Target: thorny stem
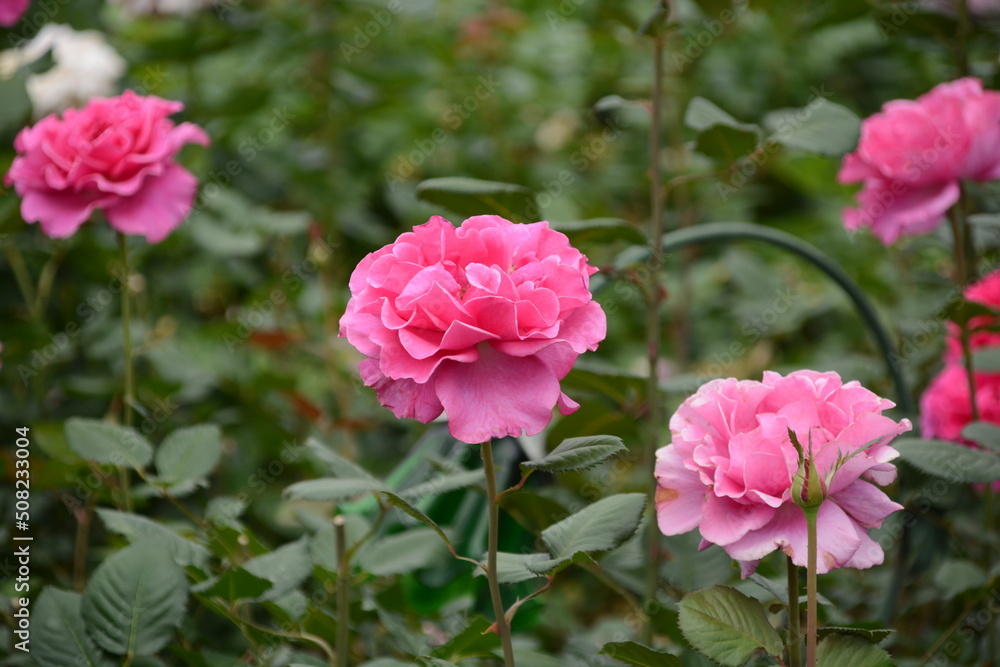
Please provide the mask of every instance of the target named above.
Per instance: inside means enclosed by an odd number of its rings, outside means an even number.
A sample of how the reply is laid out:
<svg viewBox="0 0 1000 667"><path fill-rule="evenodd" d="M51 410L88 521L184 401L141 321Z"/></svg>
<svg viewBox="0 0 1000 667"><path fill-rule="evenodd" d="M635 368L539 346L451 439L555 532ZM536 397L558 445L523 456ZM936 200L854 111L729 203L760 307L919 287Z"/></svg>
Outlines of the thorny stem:
<svg viewBox="0 0 1000 667"><path fill-rule="evenodd" d="M123 338L124 370L124 423L126 427L131 427L133 422L134 384L131 334L130 327L130 298L128 257L126 236L119 232L118 241L122 275L121 284L122 305L121 311ZM129 471L123 466L119 466L119 481L126 511L131 512L133 508L130 488Z"/></svg>
<svg viewBox="0 0 1000 667"><path fill-rule="evenodd" d="M503 650L505 667L514 667L514 658L509 626L507 622L500 593L497 569L499 506L496 479L496 473L491 440L488 440L481 445L481 454L484 465L484 471L486 482L488 513L488 546L486 571L496 622L497 633L500 637Z"/></svg>
<svg viewBox="0 0 1000 667"><path fill-rule="evenodd" d="M664 197L661 158L664 62L664 38L658 26L654 26L654 79L649 149L651 189L650 193L651 215L648 237L650 249L649 287L647 291L647 314L646 331L648 362L647 390L648 422L645 457L648 465L652 466L662 426L662 412L659 394L658 370L660 355L661 326L660 308L661 304L660 275L663 253L663 217ZM657 486L655 476L651 475L648 496L650 518L647 524L647 574L645 594L648 600L655 599L659 584L659 564L660 536L655 516L655 497ZM643 629L644 639L647 645L652 642L653 628L652 619L647 619ZM665 13L669 11L668 0L659 0L659 10Z"/></svg>
<svg viewBox="0 0 1000 667"><path fill-rule="evenodd" d="M807 667L816 667L818 618L817 603L817 555L818 551L817 536L817 526L818 508L804 508L807 522L807 549L808 553L807 564L807 630L806 643Z"/></svg>

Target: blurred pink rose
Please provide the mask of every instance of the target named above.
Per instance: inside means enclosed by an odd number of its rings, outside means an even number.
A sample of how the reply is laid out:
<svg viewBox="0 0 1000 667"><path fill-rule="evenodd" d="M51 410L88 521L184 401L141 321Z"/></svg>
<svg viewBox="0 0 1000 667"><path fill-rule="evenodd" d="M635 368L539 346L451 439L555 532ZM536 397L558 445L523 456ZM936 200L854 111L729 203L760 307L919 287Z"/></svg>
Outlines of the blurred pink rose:
<svg viewBox="0 0 1000 667"><path fill-rule="evenodd" d="M966 300L1000 311L1000 270L996 270L974 283L966 287L964 294ZM1000 345L1000 331L981 329L983 327L1000 326L1000 318L989 315L982 315L970 318L969 325L971 331L969 339L971 349L975 350ZM964 365L960 339L959 327L955 323L949 322L947 328L946 348L944 358L946 364L955 364Z"/></svg>
<svg viewBox="0 0 1000 667"><path fill-rule="evenodd" d="M844 225L851 230L866 227L887 246L903 236L926 234L935 229L959 197L961 180L989 181L1000 178L1000 92L983 90L980 80L970 77L939 85L915 101L895 100L884 104L882 111L863 121L858 149L845 157L838 177L841 183L862 183L863 187L857 197L860 208L844 210Z"/></svg>
<svg viewBox="0 0 1000 667"><path fill-rule="evenodd" d="M208 144L209 140L202 128L190 123L174 124L167 116L182 110L183 104L153 96L141 97L127 90L121 97L92 99L82 110L68 109L60 117L54 114L21 131L15 139L16 157L5 179L22 197L21 212L27 223L40 222L44 234L56 238L70 236L87 220L95 209L102 209L111 227L125 234L142 235L151 243L159 242L178 226L190 210L197 187L194 176L174 162L174 155L187 143Z"/></svg>
<svg viewBox="0 0 1000 667"><path fill-rule="evenodd" d="M17 23L25 12L30 4L30 0L0 0L0 26L10 27Z"/></svg>
<svg viewBox="0 0 1000 667"><path fill-rule="evenodd" d="M966 443L970 442L961 437L962 429L972 421L971 406L966 372L962 364L947 364L928 386L921 398L921 428L923 437ZM980 420L1000 425L1000 373L974 373L977 404L980 414Z"/></svg>
<svg viewBox="0 0 1000 667"><path fill-rule="evenodd" d="M605 314L589 293L589 276L597 271L563 234L550 229L547 222L517 225L495 215L468 218L457 228L437 215L361 261L350 279L351 298L340 324L340 333L368 358L359 365L364 384L375 388L380 402L398 417L414 418L426 424L445 411L453 437L471 444L506 435L537 434L549 423L554 406L566 415L580 407L560 391L560 384L579 354L596 348L607 332Z"/></svg>
<svg viewBox="0 0 1000 667"><path fill-rule="evenodd" d="M712 380L685 401L670 420L672 443L658 451L655 472L658 484L656 505L659 527L665 535L676 535L699 527L703 548L716 543L741 564L744 578L754 571L760 559L779 547L798 565L807 565L807 531L804 510L792 499L792 487L800 458L788 435L791 429L802 446L820 474L825 497L818 511L818 571L822 573L838 567L866 568L883 562L883 549L866 534L900 507L875 486L893 482L897 471L891 462L899 454L886 443L912 427L906 419L898 423L880 413L895 405L853 382L843 383L837 374L802 370L784 376L766 371L762 381Z"/></svg>

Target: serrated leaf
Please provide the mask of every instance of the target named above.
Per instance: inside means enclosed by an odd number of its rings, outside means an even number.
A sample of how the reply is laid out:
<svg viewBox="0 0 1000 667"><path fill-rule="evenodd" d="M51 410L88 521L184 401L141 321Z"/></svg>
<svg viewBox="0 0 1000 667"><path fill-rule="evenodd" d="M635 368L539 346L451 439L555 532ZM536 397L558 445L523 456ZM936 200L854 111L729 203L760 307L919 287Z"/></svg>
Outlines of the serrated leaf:
<svg viewBox="0 0 1000 667"><path fill-rule="evenodd" d="M96 568L88 583L82 598L81 610L88 635L104 650L117 655L151 655L166 646L184 618L188 594L188 586L184 573L174 562L158 540L145 540L114 553Z"/></svg>
<svg viewBox="0 0 1000 667"><path fill-rule="evenodd" d="M513 584L541 577L543 573L538 572L530 566L540 567L542 563L551 562L550 556L546 554L536 553L519 554L503 552L497 552L497 576L500 584ZM478 570L474 573L478 576L485 576L484 571Z"/></svg>
<svg viewBox="0 0 1000 667"><path fill-rule="evenodd" d="M312 570L312 563L309 557L308 541L304 538L282 546L269 553L254 558L243 563L243 568L252 574L270 581L274 585L260 599L267 600L275 600L290 592L309 576Z"/></svg>
<svg viewBox="0 0 1000 667"><path fill-rule="evenodd" d="M531 222L539 220L540 209L531 190L520 185L460 177L448 177L425 180L416 187L416 196L421 200L444 207L459 215L470 216L496 214L514 222Z"/></svg>
<svg viewBox="0 0 1000 667"><path fill-rule="evenodd" d="M962 431L962 437L968 440L975 442L982 447L998 453L1000 453L1000 426L991 423L979 421L968 424Z"/></svg>
<svg viewBox="0 0 1000 667"><path fill-rule="evenodd" d="M159 540L172 558L181 567L191 566L207 571L211 554L208 549L179 535L170 529L142 516L99 507L96 512L108 530L124 536L134 543L147 539Z"/></svg>
<svg viewBox="0 0 1000 667"><path fill-rule="evenodd" d="M757 651L762 651L772 656L780 656L783 650L781 638L768 621L764 609L758 601L728 587L715 586L689 594L679 602L679 625L685 637L696 650L713 660L730 667L740 667Z"/></svg>
<svg viewBox="0 0 1000 667"><path fill-rule="evenodd" d="M755 127L742 123L710 101L701 97L693 97L690 102L685 112L683 124L695 130L702 131L717 125L721 125L739 129L745 129Z"/></svg>
<svg viewBox="0 0 1000 667"><path fill-rule="evenodd" d="M360 478L350 479L334 478L330 477L304 481L293 484L285 489L284 493L287 497L300 500L323 501L338 501L350 499L366 493L386 490L385 484L377 480Z"/></svg>
<svg viewBox="0 0 1000 667"><path fill-rule="evenodd" d="M863 638L855 636L842 634L833 634L823 639L817 646L817 667L824 667L894 667L894 663L888 653L878 646Z"/></svg>
<svg viewBox="0 0 1000 667"><path fill-rule="evenodd" d="M177 430L166 437L156 450L154 460L158 477L161 482L171 485L201 481L214 469L221 459L222 452L221 433L216 425L201 425Z"/></svg>
<svg viewBox="0 0 1000 667"><path fill-rule="evenodd" d="M145 438L133 429L98 420L78 418L70 418L66 423L66 437L69 448L84 459L104 464L125 465L138 469L147 465L153 459L153 447Z"/></svg>
<svg viewBox="0 0 1000 667"><path fill-rule="evenodd" d="M386 576L407 573L421 568L428 567L448 557L444 544L432 528L415 528L410 530L383 538L377 542L370 543L364 547L363 552L358 554L357 560L364 570L378 576Z"/></svg>
<svg viewBox="0 0 1000 667"><path fill-rule="evenodd" d="M454 550L453 546L448 536L440 527L440 526L420 510L416 508L399 496L390 492L382 492L388 502L410 516L423 523L434 531L443 542L452 550Z"/></svg>
<svg viewBox="0 0 1000 667"><path fill-rule="evenodd" d="M541 536L543 542L555 560L567 560L579 553L608 551L621 545L634 534L641 520L645 505L645 494L615 494L598 501L542 531Z"/></svg>
<svg viewBox="0 0 1000 667"><path fill-rule="evenodd" d="M1000 455L945 441L910 438L902 438L893 442L893 447L899 451L901 459L927 473L955 483L982 483L1000 480Z"/></svg>
<svg viewBox="0 0 1000 667"><path fill-rule="evenodd" d="M830 156L841 156L851 151L856 147L860 133L861 120L855 113L845 107L822 98L816 98L806 107L799 109L787 109L771 112L764 118L764 126L773 132L769 139L784 145Z"/></svg>
<svg viewBox="0 0 1000 667"><path fill-rule="evenodd" d="M233 568L192 588L193 592L212 597L219 597L231 603L242 599L258 599L273 587L273 583L267 579L256 575L242 568Z"/></svg>
<svg viewBox="0 0 1000 667"><path fill-rule="evenodd" d="M695 147L697 151L709 156L724 159L731 162L752 152L760 142L760 128L755 125L740 122L707 99L696 97L691 100L685 114L684 122L687 126L698 131Z"/></svg>
<svg viewBox="0 0 1000 667"><path fill-rule="evenodd" d="M81 613L81 603L82 597L79 593L60 590L50 586L44 589L31 607L31 650L31 656L39 667L64 667L68 665L78 665L82 667L113 667L114 663L108 655L101 651L86 633Z"/></svg>
<svg viewBox="0 0 1000 667"><path fill-rule="evenodd" d="M864 638L870 642L877 644L883 641L895 632L895 630L889 629L870 629L866 628L845 626L841 627L835 626L826 626L817 629L817 636L821 639L827 636L835 634L855 635Z"/></svg>
<svg viewBox="0 0 1000 667"><path fill-rule="evenodd" d="M649 648L635 642L625 641L623 642L609 642L602 647L599 653L620 662L638 667L682 667L683 664L679 657Z"/></svg>
<svg viewBox="0 0 1000 667"><path fill-rule="evenodd" d="M438 495L474 485L485 480L484 471L480 469L439 476L435 478L406 489L395 492L401 497L409 501L429 496Z"/></svg>
<svg viewBox="0 0 1000 667"><path fill-rule="evenodd" d="M540 470L550 472L564 472L582 470L592 467L627 449L619 437L602 435L572 438L567 439L541 459L531 460L521 464L522 469Z"/></svg>

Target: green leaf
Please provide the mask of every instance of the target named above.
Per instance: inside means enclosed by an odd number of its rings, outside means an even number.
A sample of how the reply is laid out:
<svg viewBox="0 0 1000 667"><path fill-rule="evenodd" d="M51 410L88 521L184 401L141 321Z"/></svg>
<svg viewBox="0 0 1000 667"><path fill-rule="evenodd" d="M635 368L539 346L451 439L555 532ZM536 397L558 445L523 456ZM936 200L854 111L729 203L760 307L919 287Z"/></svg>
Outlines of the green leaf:
<svg viewBox="0 0 1000 667"><path fill-rule="evenodd" d="M499 636L493 633L485 634L491 623L482 617L477 615L469 624L450 639L430 652L430 656L441 659L454 661L470 657L494 657L493 651L500 647Z"/></svg>
<svg viewBox="0 0 1000 667"><path fill-rule="evenodd" d="M145 467L153 458L153 447L144 437L134 430L99 420L76 418L70 418L66 423L66 437L69 448L84 459L104 464L127 465L136 469Z"/></svg>
<svg viewBox="0 0 1000 667"><path fill-rule="evenodd" d="M760 127L740 122L707 99L696 97L691 100L685 113L684 121L687 126L698 131L695 147L697 151L709 156L724 159L731 162L752 152L758 146L760 139Z"/></svg>
<svg viewBox="0 0 1000 667"><path fill-rule="evenodd" d="M148 539L154 539L160 541L171 557L181 567L191 566L207 571L209 566L210 552L206 547L185 538L166 527L142 516L109 509L98 508L96 512L109 531L125 536L132 544Z"/></svg>
<svg viewBox="0 0 1000 667"><path fill-rule="evenodd" d="M420 510L416 508L399 496L390 492L382 492L388 502L410 516L416 519L432 529L445 544L454 552L454 548L448 536L440 527L440 526Z"/></svg>
<svg viewBox="0 0 1000 667"><path fill-rule="evenodd" d="M988 583L988 579L981 567L967 560L955 559L950 559L941 564L934 574L934 584L941 589L944 594L944 599L952 599L969 590L985 588Z"/></svg>
<svg viewBox="0 0 1000 667"><path fill-rule="evenodd" d="M985 448L995 452L1000 453L1000 427L994 424L982 421L969 423L962 431L962 437L972 441Z"/></svg>
<svg viewBox="0 0 1000 667"><path fill-rule="evenodd" d="M422 656L418 658L418 664L427 667L457 667L454 663L430 656Z"/></svg>
<svg viewBox="0 0 1000 667"><path fill-rule="evenodd" d="M188 585L183 571L176 565L159 540L146 540L129 546L106 559L93 573L82 597L82 614L89 636L104 650L117 655L147 655L155 653L168 643L184 617L188 594Z"/></svg>
<svg viewBox="0 0 1000 667"><path fill-rule="evenodd" d="M221 432L216 425L201 425L177 430L168 435L156 450L154 460L159 481L172 485L203 480L219 463L222 453Z"/></svg>
<svg viewBox="0 0 1000 667"><path fill-rule="evenodd" d="M231 603L240 600L261 598L274 585L271 581L263 577L258 576L242 568L237 567L227 570L220 575L192 587L193 592L210 597L219 597Z"/></svg>
<svg viewBox="0 0 1000 667"><path fill-rule="evenodd" d="M679 625L685 637L694 648L709 658L729 667L737 667L744 664L755 652L762 651L771 656L780 656L783 649L781 638L769 623L764 610L759 602L731 588L720 586L713 587L689 594L679 602ZM845 661L842 665L853 664Z"/></svg>
<svg viewBox="0 0 1000 667"><path fill-rule="evenodd" d="M386 576L407 573L421 568L428 567L449 557L436 531L430 528L417 528L386 537L377 542L366 545L362 554L358 554L358 562L365 571L380 576Z"/></svg>
<svg viewBox="0 0 1000 667"><path fill-rule="evenodd" d="M535 553L519 554L503 552L497 552L497 576L500 584L512 584L534 579L545 575L538 570L545 566L541 564L551 562L549 554ZM478 576L486 576L482 570L478 570L474 573Z"/></svg>
<svg viewBox="0 0 1000 667"><path fill-rule="evenodd" d="M635 642L625 641L623 642L609 642L602 647L599 653L610 657L615 660L630 665L634 665L638 667L682 667L683 663L678 657L664 652L654 650Z"/></svg>
<svg viewBox="0 0 1000 667"><path fill-rule="evenodd" d="M243 568L252 574L270 581L274 585L259 599L266 600L274 600L290 592L309 576L312 570L312 565L308 549L308 541L304 538L282 546L269 553L256 557L243 563Z"/></svg>
<svg viewBox="0 0 1000 667"><path fill-rule="evenodd" d="M391 658L379 658L374 660L363 663L360 667L412 667L416 663L402 661Z"/></svg>
<svg viewBox="0 0 1000 667"><path fill-rule="evenodd" d="M817 636L821 639L832 634L855 635L864 638L870 642L877 644L883 641L895 632L895 630L889 629L871 629L859 627L837 626L818 627Z"/></svg>
<svg viewBox="0 0 1000 667"><path fill-rule="evenodd" d="M646 243L646 237L639 229L629 224L626 220L618 218L596 218L579 221L550 222L551 227L569 237L574 246L590 243L605 243L616 240L623 240L636 244Z"/></svg>
<svg viewBox="0 0 1000 667"><path fill-rule="evenodd" d="M29 119L32 105L26 89L25 82L20 76L0 79L0 99L4 100L0 108L0 133L11 133L21 128Z"/></svg>
<svg viewBox="0 0 1000 667"><path fill-rule="evenodd" d="M439 476L409 488L396 492L400 497L410 501L419 499L427 496L438 495L477 484L485 480L484 471L480 469Z"/></svg>
<svg viewBox="0 0 1000 667"><path fill-rule="evenodd" d="M50 586L44 589L31 607L31 649L31 656L39 667L65 667L70 664L82 667L113 667L114 663L106 654L101 651L86 633L81 613L81 597L79 593L60 590Z"/></svg>
<svg viewBox="0 0 1000 667"><path fill-rule="evenodd" d="M769 139L786 146L805 150L830 156L841 156L851 151L856 147L860 133L861 121L857 115L847 108L818 96L806 107L799 109L787 109L771 112L764 118L764 126L773 132Z"/></svg>
<svg viewBox="0 0 1000 667"><path fill-rule="evenodd" d="M955 483L978 483L991 482L1000 479L1000 455L987 451L977 450L967 446L939 440L927 440L912 438L904 438L895 440L892 446L900 452L900 459L927 473Z"/></svg>
<svg viewBox="0 0 1000 667"><path fill-rule="evenodd" d="M329 477L299 482L291 485L283 491L286 496L294 499L318 501L341 501L356 497L365 493L377 491L385 491L386 487L382 482L372 479L345 479Z"/></svg>
<svg viewBox="0 0 1000 667"><path fill-rule="evenodd" d="M578 553L607 551L618 547L634 534L641 520L645 505L645 494L617 494L604 498L542 531L541 539L554 559L560 561L573 558Z"/></svg>
<svg viewBox="0 0 1000 667"><path fill-rule="evenodd" d="M989 347L973 351L972 355L973 367L976 371L991 373L996 372L1000 372L1000 347Z"/></svg>
<svg viewBox="0 0 1000 667"><path fill-rule="evenodd" d="M996 227L1000 227L1000 214L992 213L994 214L983 213L985 214L975 214L967 216L966 221L970 224L979 226Z"/></svg>
<svg viewBox="0 0 1000 667"><path fill-rule="evenodd" d="M375 481L375 477L355 463L339 455L316 438L309 437L305 443L305 447L319 459L327 464L333 477L344 479L361 479Z"/></svg>
<svg viewBox="0 0 1000 667"><path fill-rule="evenodd" d="M467 216L496 214L515 222L531 222L539 220L540 209L532 191L524 186L462 177L448 177L425 180L416 187L416 195L421 200L444 207L459 215Z"/></svg>
<svg viewBox="0 0 1000 667"><path fill-rule="evenodd" d="M878 646L863 638L857 636L841 634L834 634L825 638L818 644L816 657L818 667L894 667L894 663L888 653Z"/></svg>
<svg viewBox="0 0 1000 667"><path fill-rule="evenodd" d="M627 449L619 437L602 435L572 438L566 439L550 453L538 460L531 460L521 464L522 469L540 470L550 472L564 472L582 470L592 467Z"/></svg>

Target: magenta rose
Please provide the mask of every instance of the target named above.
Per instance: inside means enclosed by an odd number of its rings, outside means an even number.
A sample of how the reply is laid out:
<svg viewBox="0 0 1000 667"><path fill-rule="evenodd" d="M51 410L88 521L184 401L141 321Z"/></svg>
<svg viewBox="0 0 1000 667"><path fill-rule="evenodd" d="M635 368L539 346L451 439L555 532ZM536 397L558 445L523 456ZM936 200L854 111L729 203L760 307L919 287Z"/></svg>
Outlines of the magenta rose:
<svg viewBox="0 0 1000 667"><path fill-rule="evenodd" d="M508 435L537 434L549 423L554 406L566 415L580 407L561 391L560 384L579 354L596 348L606 333L606 317L589 292L589 276L597 271L563 234L549 228L548 223L516 224L494 215L468 218L458 228L437 215L361 261L350 278L351 297L340 323L340 333L366 357L359 367L365 384L374 388L381 403L401 418L414 418L426 424L445 411L452 436L470 444Z"/></svg>
<svg viewBox="0 0 1000 667"><path fill-rule="evenodd" d="M143 97L127 90L121 97L92 99L82 110L68 109L60 116L53 114L20 131L15 140L17 155L5 179L22 198L21 212L27 223L40 222L43 233L54 238L69 237L98 209L102 210L110 225L124 234L143 235L151 243L159 242L180 224L191 208L197 187L196 178L173 161L176 154L186 143L208 144L209 140L202 128L190 123L175 124L167 117L183 109L182 103L151 96Z"/></svg>
<svg viewBox="0 0 1000 667"><path fill-rule="evenodd" d="M969 443L961 437L963 429L972 421L972 416L967 375L962 365L955 363L945 365L941 372L931 381L921 398L921 427L923 437L940 439L954 442ZM1000 425L1000 374L974 372L977 404L980 414L980 420Z"/></svg>
<svg viewBox="0 0 1000 667"><path fill-rule="evenodd" d="M10 27L17 23L25 12L30 4L30 0L0 0L0 26Z"/></svg>
<svg viewBox="0 0 1000 667"><path fill-rule="evenodd" d="M784 376L766 371L762 381L712 380L685 401L670 420L671 444L658 450L655 471L658 487L655 506L661 532L673 536L699 527L703 549L715 543L741 563L744 578L754 571L760 559L780 547L799 566L807 565L807 527L804 511L792 497L793 481L799 467L799 455L788 434L793 432L820 476L825 498L818 509L818 573L841 567L864 568L883 562L883 550L867 533L900 507L877 488L893 481L897 472L890 462L899 455L887 442L911 428L909 421L896 422L880 413L895 405L853 382L843 383L837 374L802 370Z"/></svg>
<svg viewBox="0 0 1000 667"><path fill-rule="evenodd" d="M1000 269L965 287L964 296L967 301L980 304L996 310L1000 310ZM1000 324L1000 318L990 315L980 315L970 319L968 324L970 331L969 340L971 349L976 350L988 347L1000 346L1000 331L995 330ZM960 329L955 323L949 322L947 328L946 350L944 356L945 363L963 365L964 359L960 339Z"/></svg>
<svg viewBox="0 0 1000 667"><path fill-rule="evenodd" d="M855 152L845 156L838 178L843 183L862 183L863 187L857 196L860 207L844 211L844 225L852 231L866 226L887 246L905 235L928 234L939 225L949 208L958 200L961 180L990 181L1000 177L1000 92L983 90L980 80L970 77L939 85L915 101L897 100L886 103L880 111L863 122L859 144Z"/></svg>

